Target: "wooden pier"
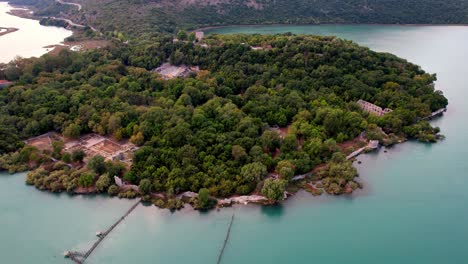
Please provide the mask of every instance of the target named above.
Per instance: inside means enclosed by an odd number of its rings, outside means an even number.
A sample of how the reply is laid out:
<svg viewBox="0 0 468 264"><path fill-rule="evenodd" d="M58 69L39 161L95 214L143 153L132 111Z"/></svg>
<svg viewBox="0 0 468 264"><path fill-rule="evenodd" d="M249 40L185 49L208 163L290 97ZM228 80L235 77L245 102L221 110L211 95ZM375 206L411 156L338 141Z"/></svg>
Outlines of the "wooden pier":
<svg viewBox="0 0 468 264"><path fill-rule="evenodd" d="M97 241L93 244L89 250L83 253L81 252L69 251L65 253L65 257L68 257L73 261L78 264L83 264L86 260L92 253L97 247L117 225L121 223L136 207L140 204L141 200L138 200L130 209L111 226L104 232L101 233L97 236L99 237Z"/></svg>
<svg viewBox="0 0 468 264"><path fill-rule="evenodd" d="M437 116L442 115L445 111L446 113L447 108L442 108L436 111L431 113L432 114L428 116L421 119L422 120L429 120Z"/></svg>
<svg viewBox="0 0 468 264"><path fill-rule="evenodd" d="M368 144L366 146L359 149L353 152L346 157L347 160L350 160L358 156L363 152L367 150L374 150L378 148L379 146L379 142L376 140L370 140Z"/></svg>

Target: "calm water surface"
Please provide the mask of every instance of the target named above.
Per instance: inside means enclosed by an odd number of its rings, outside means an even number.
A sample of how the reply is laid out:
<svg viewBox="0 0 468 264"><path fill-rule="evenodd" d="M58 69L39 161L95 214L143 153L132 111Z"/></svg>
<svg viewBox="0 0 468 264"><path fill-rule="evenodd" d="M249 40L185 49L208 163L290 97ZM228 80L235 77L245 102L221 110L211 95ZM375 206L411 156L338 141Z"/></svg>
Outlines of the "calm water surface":
<svg viewBox="0 0 468 264"><path fill-rule="evenodd" d="M444 117L434 121L448 138L444 142L432 145L409 142L387 150L358 157L363 163L357 166L365 186L363 191L347 197L311 197L305 192L277 207L241 206L203 214L189 210L173 213L153 207L140 206L100 245L89 259L89 263L160 263L165 264L180 263L203 264L215 263L232 213L236 215L229 242L222 263L226 264L249 263L263 264L280 263L349 263L353 264L396 263L468 263L468 169L466 141L468 125L464 118L468 113L468 105L464 102L468 96L468 28L462 27L336 26L270 26L217 29L217 33L246 32L272 33L287 32L341 36L377 50L394 53L420 65L430 72L438 74L437 87L443 90L450 100L450 108ZM94 233L112 224L133 202L102 197L88 197L47 194L24 185L24 174L0 175L0 252L3 263L67 263L60 254L65 250L87 248L95 238Z"/></svg>
<svg viewBox="0 0 468 264"><path fill-rule="evenodd" d="M72 32L63 28L55 27L48 27L40 25L39 21L21 18L7 14L7 12L13 8L5 2L0 2L0 26L5 28L9 27L18 28L19 30L15 32L0 36L0 63L7 63L17 56L26 57L36 57L45 54L48 50L43 47L53 44L59 44L67 37L71 36Z"/></svg>

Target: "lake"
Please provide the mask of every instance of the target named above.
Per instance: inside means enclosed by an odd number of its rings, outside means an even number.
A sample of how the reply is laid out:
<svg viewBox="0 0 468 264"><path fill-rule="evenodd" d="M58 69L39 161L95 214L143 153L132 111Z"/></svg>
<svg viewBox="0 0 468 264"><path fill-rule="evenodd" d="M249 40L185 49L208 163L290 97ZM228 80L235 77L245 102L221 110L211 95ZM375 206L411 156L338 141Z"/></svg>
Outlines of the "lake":
<svg viewBox="0 0 468 264"><path fill-rule="evenodd" d="M66 38L72 35L72 32L63 28L55 27L43 26L36 20L26 19L7 14L7 12L13 8L5 2L0 2L0 27L8 28L10 27L19 29L18 31L7 34L0 37L0 63L7 63L17 56L26 57L37 57L45 54L48 50L44 47L49 45L62 43L61 42Z"/></svg>
<svg viewBox="0 0 468 264"><path fill-rule="evenodd" d="M468 123L464 122L468 110L466 85L468 81L468 27L445 26L427 27L405 26L341 26L285 26L239 27L216 29L211 33L271 33L288 32L310 34L335 35L352 40L376 50L394 53L422 66L425 70L438 75L437 88L443 90L450 102L449 109L443 118L432 121L441 128L447 139L434 145L410 142L359 157L363 164L356 164L365 188L350 196L327 196L313 197L307 193L301 193L277 207L241 206L203 213L187 209L174 213L154 207L140 206L100 244L87 263L103 264L146 263L184 263L199 264L216 263L233 212L235 216L230 238L221 264L251 263L261 264L284 263L348 263L353 264L466 263L468 234L468 176L467 147L463 145L468 134ZM97 196L92 197L57 195L41 192L24 184L25 174L0 175L0 251L3 263L71 263L62 257L62 251L86 249L95 239L95 232L109 226L132 205L133 201Z"/></svg>

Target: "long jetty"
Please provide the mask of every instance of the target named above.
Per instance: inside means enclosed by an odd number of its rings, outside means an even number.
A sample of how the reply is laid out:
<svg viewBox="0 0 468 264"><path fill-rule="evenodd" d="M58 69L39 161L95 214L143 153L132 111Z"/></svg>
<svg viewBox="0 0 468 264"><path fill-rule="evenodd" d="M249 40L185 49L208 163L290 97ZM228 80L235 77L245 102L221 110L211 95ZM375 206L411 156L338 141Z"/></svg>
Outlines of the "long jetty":
<svg viewBox="0 0 468 264"><path fill-rule="evenodd" d="M434 112L433 112L428 116L421 119L422 120L429 120L437 116L441 115L448 110L446 109L448 108L442 108L438 110Z"/></svg>
<svg viewBox="0 0 468 264"><path fill-rule="evenodd" d="M234 213L231 218L231 219L226 235L223 245L223 246L218 257L217 264L220 264L222 259L222 257L224 253L225 248L229 239L232 225L234 220Z"/></svg>
<svg viewBox="0 0 468 264"><path fill-rule="evenodd" d="M92 253L102 241L106 238L108 234L112 232L114 228L124 220L136 207L140 204L141 200L138 200L130 209L111 226L104 232L100 234L98 240L92 245L90 249L84 253L80 252L70 251L71 252L66 252L65 256L70 258L73 261L78 264L83 264L86 260Z"/></svg>

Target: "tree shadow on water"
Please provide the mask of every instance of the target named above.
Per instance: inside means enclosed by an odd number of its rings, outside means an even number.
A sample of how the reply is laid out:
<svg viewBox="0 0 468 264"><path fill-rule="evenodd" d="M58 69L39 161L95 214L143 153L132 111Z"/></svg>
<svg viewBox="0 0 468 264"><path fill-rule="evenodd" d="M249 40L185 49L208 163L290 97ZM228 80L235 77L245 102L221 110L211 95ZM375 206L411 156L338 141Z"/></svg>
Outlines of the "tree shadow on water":
<svg viewBox="0 0 468 264"><path fill-rule="evenodd" d="M284 206L281 204L277 204L273 205L263 205L261 206L261 210L262 214L272 219L279 219L284 213Z"/></svg>

